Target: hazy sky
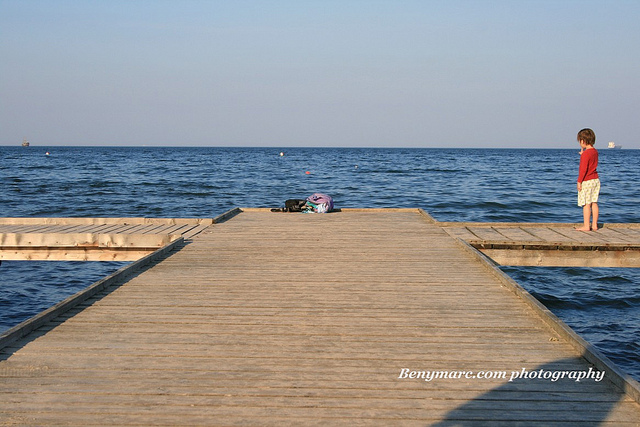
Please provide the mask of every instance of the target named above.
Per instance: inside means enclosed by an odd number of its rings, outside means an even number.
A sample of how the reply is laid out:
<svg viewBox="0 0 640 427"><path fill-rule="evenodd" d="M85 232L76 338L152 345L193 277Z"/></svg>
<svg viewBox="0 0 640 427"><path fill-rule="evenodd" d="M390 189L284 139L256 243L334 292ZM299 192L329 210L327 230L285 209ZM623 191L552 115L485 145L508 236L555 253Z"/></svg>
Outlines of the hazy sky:
<svg viewBox="0 0 640 427"><path fill-rule="evenodd" d="M574 136L583 126L595 129L598 148L612 140L626 148L640 148L640 0L604 0L406 1L308 0L274 1L118 0L0 0L0 145L18 145L25 136L35 145L122 145L446 147L577 147Z"/></svg>

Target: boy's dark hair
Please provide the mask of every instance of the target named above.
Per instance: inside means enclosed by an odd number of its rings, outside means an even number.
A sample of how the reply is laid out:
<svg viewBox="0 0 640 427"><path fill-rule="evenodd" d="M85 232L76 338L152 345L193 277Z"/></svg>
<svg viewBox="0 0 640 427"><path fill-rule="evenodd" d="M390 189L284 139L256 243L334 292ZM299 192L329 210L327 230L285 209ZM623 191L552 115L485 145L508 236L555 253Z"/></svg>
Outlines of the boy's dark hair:
<svg viewBox="0 0 640 427"><path fill-rule="evenodd" d="M581 142L581 140L585 142L585 144L593 146L595 144L596 138L594 131L588 128L586 128L579 131L577 136L577 140Z"/></svg>

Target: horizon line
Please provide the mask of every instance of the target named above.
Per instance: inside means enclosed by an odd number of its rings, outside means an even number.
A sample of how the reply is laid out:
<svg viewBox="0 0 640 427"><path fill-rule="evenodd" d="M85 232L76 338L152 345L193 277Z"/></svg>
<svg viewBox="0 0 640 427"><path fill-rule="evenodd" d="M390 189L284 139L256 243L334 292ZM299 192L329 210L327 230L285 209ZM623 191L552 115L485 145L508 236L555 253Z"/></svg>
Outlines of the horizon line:
<svg viewBox="0 0 640 427"><path fill-rule="evenodd" d="M314 148L315 149L451 149L456 150L460 149L471 150L495 149L516 150L579 150L575 147L499 147L489 146L485 147L471 146L456 146L452 147L442 146L341 146L287 146L267 145L263 146L259 145L240 145L236 146L230 145L149 145L145 144L139 145L120 145L116 144L98 145L72 145L66 144L34 145L32 144L26 148L19 145L0 145L0 147L15 147L27 149L34 148L63 147L68 148L72 147L83 148L239 148L257 148L278 149L282 150L287 149ZM625 148L621 147L620 150L636 150L639 148ZM600 148L607 151L612 149L605 147Z"/></svg>

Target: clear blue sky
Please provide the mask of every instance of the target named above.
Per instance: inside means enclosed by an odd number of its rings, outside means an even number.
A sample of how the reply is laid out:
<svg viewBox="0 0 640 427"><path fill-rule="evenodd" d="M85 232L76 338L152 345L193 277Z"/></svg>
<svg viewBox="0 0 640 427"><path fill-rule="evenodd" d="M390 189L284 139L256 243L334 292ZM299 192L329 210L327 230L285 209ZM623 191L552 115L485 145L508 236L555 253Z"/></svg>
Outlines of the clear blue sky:
<svg viewBox="0 0 640 427"><path fill-rule="evenodd" d="M445 147L577 147L574 136L581 127L593 127L597 136L596 148L612 140L626 148L640 148L640 0L503 0L384 1L328 0L257 1L135 0L0 0L0 145L18 145L25 136L35 145L123 145Z"/></svg>

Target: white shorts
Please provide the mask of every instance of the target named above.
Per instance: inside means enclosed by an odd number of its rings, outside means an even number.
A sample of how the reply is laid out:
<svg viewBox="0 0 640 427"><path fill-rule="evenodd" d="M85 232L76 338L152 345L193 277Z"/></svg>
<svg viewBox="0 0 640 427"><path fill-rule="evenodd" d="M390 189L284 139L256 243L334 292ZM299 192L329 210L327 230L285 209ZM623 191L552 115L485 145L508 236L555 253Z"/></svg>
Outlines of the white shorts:
<svg viewBox="0 0 640 427"><path fill-rule="evenodd" d="M600 189L600 179L591 179L593 180L583 181L582 184L582 190L578 192L578 206L583 206L587 204L594 203L598 202L598 200Z"/></svg>

